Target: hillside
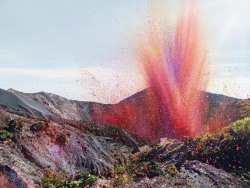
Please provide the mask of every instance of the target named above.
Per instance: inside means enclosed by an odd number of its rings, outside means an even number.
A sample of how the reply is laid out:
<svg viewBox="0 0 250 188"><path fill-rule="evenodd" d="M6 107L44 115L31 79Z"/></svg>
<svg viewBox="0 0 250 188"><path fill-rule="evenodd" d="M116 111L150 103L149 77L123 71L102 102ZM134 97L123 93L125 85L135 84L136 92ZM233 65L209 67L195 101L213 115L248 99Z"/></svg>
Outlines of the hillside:
<svg viewBox="0 0 250 188"><path fill-rule="evenodd" d="M160 131L152 133L154 140L141 138L136 133L131 122L138 121L138 126L142 126L142 123L156 117L166 118L167 114L161 117L157 113L165 114L160 105L154 117L150 117L146 107L150 108L150 104L145 104L145 98L150 95L150 89L144 90L116 104L103 104L70 100L56 95L43 92L31 94L23 93L11 89L7 91L0 89L0 172L1 178L0 187L49 187L125 187L226 187L247 187L249 183L249 167L248 163L249 153L249 117L249 107L250 101L236 99L224 96L207 93L208 103L206 110L206 121L207 125L215 120L219 119L220 127L224 127L222 130L201 135L196 138L183 137L183 141L167 138ZM126 124L131 124L131 129L122 129ZM246 119L235 122L225 128L230 123L242 118ZM128 113L129 107L137 107L132 111ZM144 111L138 111L141 107ZM144 114L144 118L139 116ZM154 122L150 125L155 126Z"/></svg>
<svg viewBox="0 0 250 188"><path fill-rule="evenodd" d="M175 138L174 131L170 129L173 126L169 117L169 115L165 105L161 105L161 99L155 98L156 103L153 104L149 102L152 96L152 90L148 88L137 93L123 100L116 104L104 104L89 102L70 100L53 94L42 92L29 94L20 92L10 89L7 91L1 90L0 93L2 100L0 100L0 104L5 110L17 115L34 116L38 116L47 119L59 118L78 121L85 120L94 120L109 123L139 135L144 135L144 138L154 140L163 137ZM250 99L242 100L221 95L204 92L205 99L204 122L204 130L209 131L214 131L228 125L237 120L250 116L249 110L250 108ZM165 125L169 123L169 127ZM7 101L11 101L8 104Z"/></svg>

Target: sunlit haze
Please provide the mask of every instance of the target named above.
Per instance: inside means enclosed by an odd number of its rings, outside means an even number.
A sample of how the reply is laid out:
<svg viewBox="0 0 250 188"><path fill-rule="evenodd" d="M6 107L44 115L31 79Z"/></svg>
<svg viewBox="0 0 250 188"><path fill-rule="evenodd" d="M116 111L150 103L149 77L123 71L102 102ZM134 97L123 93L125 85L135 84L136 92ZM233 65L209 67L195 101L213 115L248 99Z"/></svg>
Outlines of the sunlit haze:
<svg viewBox="0 0 250 188"><path fill-rule="evenodd" d="M102 1L90 0L92 1L80 0L65 1L59 0L50 1L46 0L41 1L25 0L1 0L0 5L0 69L1 81L0 88L7 89L12 88L25 92L36 92L43 91L57 94L72 99L110 103L116 102L146 87L144 80L136 68L134 48L134 44L139 26L148 18L149 6L151 1L147 0L127 1L108 0ZM240 98L250 98L250 30L249 13L250 1L246 0L239 1L235 0L198 0L202 26L206 34L211 74L207 91ZM178 8L180 1L173 0L169 2L173 9Z"/></svg>

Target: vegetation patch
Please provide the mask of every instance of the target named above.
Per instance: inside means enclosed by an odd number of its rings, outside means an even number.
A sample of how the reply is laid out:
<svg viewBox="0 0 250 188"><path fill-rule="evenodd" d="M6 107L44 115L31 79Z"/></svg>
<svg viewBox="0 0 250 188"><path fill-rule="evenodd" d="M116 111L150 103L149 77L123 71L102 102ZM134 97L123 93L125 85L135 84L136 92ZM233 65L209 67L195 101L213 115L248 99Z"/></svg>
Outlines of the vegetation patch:
<svg viewBox="0 0 250 188"><path fill-rule="evenodd" d="M0 130L0 141L4 141L9 139L13 139L14 138L14 134L13 133L6 130Z"/></svg>
<svg viewBox="0 0 250 188"><path fill-rule="evenodd" d="M186 143L190 148L189 159L198 160L203 162L208 163L218 168L221 168L228 172L230 172L241 176L245 174L249 174L250 169L250 165L249 161L250 157L250 119L249 117L239 120L233 123L219 131L214 131L216 132L203 134L197 138L191 141L190 142L190 138Z"/></svg>
<svg viewBox="0 0 250 188"><path fill-rule="evenodd" d="M93 186L94 182L98 180L98 177L90 175L83 174L79 173L79 174L71 178L69 178L63 173L58 173L51 170L45 170L44 176L43 176L42 180L37 187L38 188L77 188L81 187L86 188L84 187L89 187Z"/></svg>
<svg viewBox="0 0 250 188"><path fill-rule="evenodd" d="M19 132L20 132L24 129L25 125L22 121L18 120L10 120L6 127L4 127L1 129L0 130L0 141L10 140L14 139L14 133Z"/></svg>
<svg viewBox="0 0 250 188"><path fill-rule="evenodd" d="M141 179L145 177L151 178L158 177L163 177L167 178L171 180L180 175L179 171L178 170L174 164L165 164L155 160L152 160L151 153L152 152L140 152L133 154L129 154L127 157L119 158L116 161L114 172L115 186L124 185L135 181L139 181Z"/></svg>
<svg viewBox="0 0 250 188"><path fill-rule="evenodd" d="M131 175L130 171L131 167L131 161L129 156L126 156L126 157L119 153L116 153L116 161L114 167L114 174L113 172L114 184L115 186L124 185L130 183L134 181L134 179Z"/></svg>

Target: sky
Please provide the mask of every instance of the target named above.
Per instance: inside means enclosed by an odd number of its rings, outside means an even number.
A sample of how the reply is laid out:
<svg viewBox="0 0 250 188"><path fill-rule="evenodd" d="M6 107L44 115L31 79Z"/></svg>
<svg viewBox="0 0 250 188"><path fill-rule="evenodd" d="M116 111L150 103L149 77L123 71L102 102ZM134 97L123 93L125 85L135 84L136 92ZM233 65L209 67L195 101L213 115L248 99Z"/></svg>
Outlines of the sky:
<svg viewBox="0 0 250 188"><path fill-rule="evenodd" d="M110 103L114 103L146 87L142 77L134 66L135 59L132 45L138 25L146 20L149 10L150 0L105 0L101 1L93 0L73 0L69 1L63 0L0 0L0 88L6 89L11 88L25 92L35 92L44 91L57 94L72 99ZM211 65L211 76L207 91L223 94L239 98L250 98L250 11L250 0L238 0L198 0L203 25L208 40L209 54ZM170 0L173 7L177 7L180 2L179 0Z"/></svg>

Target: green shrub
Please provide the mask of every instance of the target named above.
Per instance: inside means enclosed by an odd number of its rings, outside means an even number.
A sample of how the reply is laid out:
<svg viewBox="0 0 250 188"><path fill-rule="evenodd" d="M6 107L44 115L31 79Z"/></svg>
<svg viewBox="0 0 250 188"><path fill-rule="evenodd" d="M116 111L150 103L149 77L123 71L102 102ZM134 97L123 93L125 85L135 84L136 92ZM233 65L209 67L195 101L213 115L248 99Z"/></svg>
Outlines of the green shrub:
<svg viewBox="0 0 250 188"><path fill-rule="evenodd" d="M58 173L51 170L45 170L44 176L43 177L37 188L76 188L88 186L92 186L94 182L98 180L98 177L90 175L83 174L79 174L75 177L70 179L63 173Z"/></svg>
<svg viewBox="0 0 250 188"><path fill-rule="evenodd" d="M85 176L81 176L81 177L78 181L77 179L73 180L68 180L63 182L61 186L61 187L68 188L75 188L88 186L92 186L94 183L94 182L98 180L98 177L89 175L83 175Z"/></svg>
<svg viewBox="0 0 250 188"><path fill-rule="evenodd" d="M63 182L67 180L67 176L65 174L61 173L57 173L51 170L45 170L45 172L41 182L39 184L38 188L55 188L59 187L62 183Z"/></svg>
<svg viewBox="0 0 250 188"><path fill-rule="evenodd" d="M147 152L138 152L134 154L130 154L129 156L121 158L119 158L116 162L114 170L115 182L115 186L118 186L127 184L140 179L144 177L153 178L153 177L162 176L170 178L172 178L179 174L178 170L174 164L165 164L160 162L156 160L152 160L153 155L158 148L153 148L151 151Z"/></svg>
<svg viewBox="0 0 250 188"><path fill-rule="evenodd" d="M14 134L6 130L0 130L0 141L4 141L8 139L12 139L14 136Z"/></svg>
<svg viewBox="0 0 250 188"><path fill-rule="evenodd" d="M133 178L130 172L131 166L131 162L130 157L125 157L119 154L116 154L119 156L116 156L117 158L116 162L114 166L114 175L113 173L114 179L114 185L116 186L125 185L129 183L133 182Z"/></svg>
<svg viewBox="0 0 250 188"><path fill-rule="evenodd" d="M19 132L22 131L25 126L25 125L22 121L18 120L10 120L7 126L0 129L0 141L4 141L9 139L13 139L14 138L14 134L15 132Z"/></svg>

